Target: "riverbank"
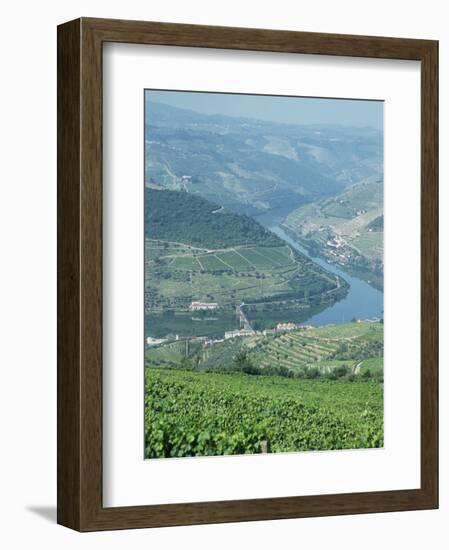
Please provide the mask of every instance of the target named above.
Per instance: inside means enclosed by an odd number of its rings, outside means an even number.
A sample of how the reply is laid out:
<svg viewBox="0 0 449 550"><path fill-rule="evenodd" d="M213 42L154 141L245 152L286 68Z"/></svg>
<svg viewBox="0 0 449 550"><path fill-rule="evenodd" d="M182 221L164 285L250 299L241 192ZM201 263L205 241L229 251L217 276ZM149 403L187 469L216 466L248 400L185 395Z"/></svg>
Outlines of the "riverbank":
<svg viewBox="0 0 449 550"><path fill-rule="evenodd" d="M307 257L327 271L339 276L345 280L349 285L349 291L345 298L317 314L312 316L304 321L310 324L318 326L336 323L344 323L349 321L354 318L359 319L383 318L383 292L373 287L362 279L353 276L349 274L333 264L331 264L320 258L312 258L307 250L296 241L289 236L279 225L268 227L275 234L296 250Z"/></svg>

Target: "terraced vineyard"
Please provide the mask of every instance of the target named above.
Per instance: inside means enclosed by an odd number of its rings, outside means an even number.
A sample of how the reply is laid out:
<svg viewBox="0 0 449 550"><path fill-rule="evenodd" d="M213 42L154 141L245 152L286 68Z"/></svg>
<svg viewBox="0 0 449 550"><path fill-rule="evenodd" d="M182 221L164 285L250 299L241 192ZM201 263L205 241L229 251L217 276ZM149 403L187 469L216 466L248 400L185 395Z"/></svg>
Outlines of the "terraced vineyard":
<svg viewBox="0 0 449 550"><path fill-rule="evenodd" d="M267 367L276 364L295 370L329 359L338 348L339 344L339 340L324 339L308 337L306 335L296 333L294 334L286 334L274 339L267 345L263 346L263 353L260 354L260 363L261 367ZM326 368L328 371L331 367L327 365Z"/></svg>
<svg viewBox="0 0 449 550"><path fill-rule="evenodd" d="M260 334L227 340L207 346L197 340L191 340L187 346L185 342L175 342L162 345L147 352L147 366L165 366L178 367L181 363L185 368L186 364L197 370L234 370L235 357L240 353L244 353L248 363L262 374L266 371L271 372L283 369L284 374L292 376L309 376L312 372L316 376L328 376L335 372L348 375L369 375L381 380L383 376L383 324L379 322L362 322L297 330L266 335Z"/></svg>
<svg viewBox="0 0 449 550"><path fill-rule="evenodd" d="M319 369L324 374L344 365L354 373L359 372L361 364L366 354L369 358L371 353L383 354L382 344L383 338L382 325L378 323L352 323L348 325L341 325L330 328L326 327L282 334L273 339L261 342L256 351L251 353L251 357L263 368L275 365L281 366L297 372L312 367ZM378 365L374 371L379 372Z"/></svg>

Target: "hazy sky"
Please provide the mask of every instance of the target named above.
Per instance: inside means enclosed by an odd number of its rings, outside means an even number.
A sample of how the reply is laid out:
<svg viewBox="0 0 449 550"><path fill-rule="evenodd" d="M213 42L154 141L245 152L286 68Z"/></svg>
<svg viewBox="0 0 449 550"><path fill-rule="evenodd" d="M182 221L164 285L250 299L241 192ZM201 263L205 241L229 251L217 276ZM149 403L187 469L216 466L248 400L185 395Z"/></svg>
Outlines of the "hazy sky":
<svg viewBox="0 0 449 550"><path fill-rule="evenodd" d="M383 129L383 102L378 101L289 97L195 92L163 91L151 91L150 96L152 100L176 107L188 109L207 114L217 114L246 117L269 121L298 124L339 124L347 126L369 126L379 129Z"/></svg>

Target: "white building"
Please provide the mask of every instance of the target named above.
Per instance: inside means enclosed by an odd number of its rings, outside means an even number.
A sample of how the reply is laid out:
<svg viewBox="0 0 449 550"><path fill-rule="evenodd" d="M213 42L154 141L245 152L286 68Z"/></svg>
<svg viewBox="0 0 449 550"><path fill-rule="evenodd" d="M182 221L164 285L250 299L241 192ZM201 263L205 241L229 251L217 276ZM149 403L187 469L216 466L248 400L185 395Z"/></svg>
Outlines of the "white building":
<svg viewBox="0 0 449 550"><path fill-rule="evenodd" d="M218 304L216 303L196 302L192 302L190 306L189 305L189 309L193 311L202 310L214 310L218 308Z"/></svg>
<svg viewBox="0 0 449 550"><path fill-rule="evenodd" d="M251 336L255 334L255 331L247 329L240 329L242 330L226 331L225 334L225 339L227 339L244 336Z"/></svg>
<svg viewBox="0 0 449 550"><path fill-rule="evenodd" d="M289 331L294 330L297 328L296 324L289 322L285 322L287 323L278 323L276 327L276 330L279 331Z"/></svg>
<svg viewBox="0 0 449 550"><path fill-rule="evenodd" d="M167 341L166 339L158 339L150 337L147 337L146 340L147 345L150 346L156 346L163 343Z"/></svg>

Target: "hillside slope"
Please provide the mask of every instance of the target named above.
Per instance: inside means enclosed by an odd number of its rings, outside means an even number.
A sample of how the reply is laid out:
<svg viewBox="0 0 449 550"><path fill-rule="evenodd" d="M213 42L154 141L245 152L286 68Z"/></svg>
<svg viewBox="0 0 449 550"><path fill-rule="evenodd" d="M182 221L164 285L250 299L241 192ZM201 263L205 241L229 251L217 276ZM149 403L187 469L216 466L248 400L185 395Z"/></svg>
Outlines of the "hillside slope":
<svg viewBox="0 0 449 550"><path fill-rule="evenodd" d="M276 123L244 118L216 115L207 115L154 102L150 93L146 95L145 158L145 178L147 186L157 185L167 189L184 189L225 206L236 212L256 216L270 211L283 217L292 209L308 202L334 195L356 182L377 179L382 172L382 132L369 128L322 125L303 126Z"/></svg>
<svg viewBox="0 0 449 550"><path fill-rule="evenodd" d="M183 191L167 191L150 188L145 188L145 232L147 237L160 240L181 242L203 247L212 248L224 247L233 245L258 244L262 246L280 246L284 243L275 235L248 216L235 214L226 210L215 203L207 200L197 195Z"/></svg>
<svg viewBox="0 0 449 550"><path fill-rule="evenodd" d="M185 343L180 341L168 342L146 352L146 366L179 368L189 366L201 371L228 372L239 370L253 374L280 374L287 377L340 378L351 376L375 377L381 381L383 374L383 324L379 322L362 322L320 327L265 334L259 333L252 336L231 339L205 346L199 342L193 343L186 349Z"/></svg>
<svg viewBox="0 0 449 550"><path fill-rule="evenodd" d="M335 197L318 201L297 209L290 213L284 221L284 227L309 250L312 255L320 256L369 281L377 288L383 287L383 181L355 185Z"/></svg>

